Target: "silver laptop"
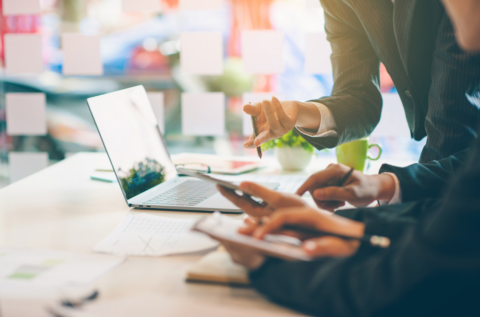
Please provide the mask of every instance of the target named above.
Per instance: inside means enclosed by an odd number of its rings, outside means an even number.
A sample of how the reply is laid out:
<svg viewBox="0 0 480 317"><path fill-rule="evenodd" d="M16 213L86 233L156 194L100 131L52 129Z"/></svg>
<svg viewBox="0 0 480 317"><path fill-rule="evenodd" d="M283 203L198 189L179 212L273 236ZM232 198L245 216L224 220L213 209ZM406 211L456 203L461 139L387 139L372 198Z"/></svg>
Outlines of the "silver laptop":
<svg viewBox="0 0 480 317"><path fill-rule="evenodd" d="M189 177L180 177L172 161L165 142L156 120L145 90L143 86L131 88L88 99L88 104L98 130L127 203L131 207L142 208L209 212L218 211L230 213L241 213L242 211L221 195L216 189L215 184L210 183Z"/></svg>

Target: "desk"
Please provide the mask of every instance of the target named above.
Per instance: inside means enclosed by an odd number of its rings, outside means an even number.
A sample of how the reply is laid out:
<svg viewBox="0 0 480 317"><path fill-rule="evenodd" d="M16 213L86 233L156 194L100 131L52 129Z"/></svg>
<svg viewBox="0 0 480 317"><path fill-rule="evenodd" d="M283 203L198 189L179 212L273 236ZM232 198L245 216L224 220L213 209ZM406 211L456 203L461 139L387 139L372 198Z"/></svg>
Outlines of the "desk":
<svg viewBox="0 0 480 317"><path fill-rule="evenodd" d="M80 153L5 188L0 191L0 246L37 248L86 253L90 253L93 246L109 234L129 211L118 185L93 181L89 179L90 173L97 167L105 164L106 154ZM97 284L102 300L115 299L145 292L153 292L159 296L172 298L171 305L181 305L191 306L192 311L191 316L197 316L196 309L200 306L210 316L216 316L217 309L223 312L229 307L229 316L294 316L298 314L269 302L253 289L247 288L232 288L223 286L185 283L184 281L188 267L198 261L204 254L162 257L131 257L123 264L99 280ZM159 212L153 213L169 217L201 217L202 214L186 212Z"/></svg>

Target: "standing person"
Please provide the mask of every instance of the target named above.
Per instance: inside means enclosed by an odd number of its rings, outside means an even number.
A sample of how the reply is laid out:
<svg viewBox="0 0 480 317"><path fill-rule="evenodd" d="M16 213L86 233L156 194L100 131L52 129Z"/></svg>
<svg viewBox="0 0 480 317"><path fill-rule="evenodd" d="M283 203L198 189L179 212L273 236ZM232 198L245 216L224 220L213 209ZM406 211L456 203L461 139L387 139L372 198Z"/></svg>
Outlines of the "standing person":
<svg viewBox="0 0 480 317"><path fill-rule="evenodd" d="M480 77L480 54L462 52L456 41L452 24L439 0L320 0L325 12L325 27L328 39L331 44L334 85L332 95L308 102L273 100L245 106L244 112L258 117L259 134L257 138L252 135L244 147L254 147L281 136L296 127L303 137L318 149L329 148L368 136L378 124L382 109L382 99L379 87L379 62L384 64L398 91L404 107L412 138L419 141L427 135L427 141L420 158L421 163L442 159L468 148L477 135L475 128L480 112L465 99L465 93L472 82Z"/></svg>

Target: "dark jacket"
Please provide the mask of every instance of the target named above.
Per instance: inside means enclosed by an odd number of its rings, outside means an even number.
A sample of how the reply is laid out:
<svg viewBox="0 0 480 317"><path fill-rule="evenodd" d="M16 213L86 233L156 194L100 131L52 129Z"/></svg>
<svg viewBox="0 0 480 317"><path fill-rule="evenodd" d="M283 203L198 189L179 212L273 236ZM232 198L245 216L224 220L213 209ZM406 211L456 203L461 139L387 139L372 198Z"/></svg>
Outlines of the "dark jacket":
<svg viewBox="0 0 480 317"><path fill-rule="evenodd" d="M379 88L379 62L383 63L394 82L403 103L412 138L418 141L428 135L427 143L421 155L420 162L427 162L444 158L466 149L476 137L475 129L476 123L480 118L480 112L465 99L465 92L473 81L480 78L480 55L468 54L463 52L456 43L452 26L439 0L396 0L394 5L390 0L321 0L325 13L325 28L332 47L332 54L331 58L335 83L331 96L314 100L322 103L332 111L337 125L338 137L313 138L305 136L306 140L319 149L332 147L367 136L373 131L379 121L382 109L382 100Z"/></svg>
<svg viewBox="0 0 480 317"><path fill-rule="evenodd" d="M318 316L480 316L478 301L480 294L480 140L476 139L464 167L449 183L448 189L441 194L442 199L419 201L400 205L339 211L338 214L362 221L366 224L366 233L384 235L391 238L393 244L387 249L375 249L363 244L355 255L345 258L326 258L313 262L288 262L270 259L259 269L249 275L255 288L277 302Z"/></svg>

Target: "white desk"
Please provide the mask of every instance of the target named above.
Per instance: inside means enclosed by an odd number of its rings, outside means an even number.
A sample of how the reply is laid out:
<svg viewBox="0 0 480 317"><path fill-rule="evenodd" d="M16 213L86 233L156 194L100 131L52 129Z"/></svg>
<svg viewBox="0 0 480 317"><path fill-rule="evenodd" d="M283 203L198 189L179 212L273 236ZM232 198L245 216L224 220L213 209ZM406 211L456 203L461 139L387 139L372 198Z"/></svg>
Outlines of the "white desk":
<svg viewBox="0 0 480 317"><path fill-rule="evenodd" d="M0 190L0 246L37 248L75 252L90 253L92 247L110 233L129 210L117 184L104 183L90 180L89 175L96 167L105 165L106 155L81 153ZM216 316L215 312L224 312L228 306L231 316L254 316L265 315L285 316L298 315L293 312L269 302L251 288L233 288L215 285L194 284L184 282L187 268L200 259L203 254L161 257L131 257L123 264L99 280L97 285L101 295L100 300L108 300L145 292L153 292L163 298L167 297L173 300L164 301L170 305L184 305L191 306L191 315L196 316L197 308L201 308L202 315ZM158 214L171 217L199 217L203 214L180 212L160 212Z"/></svg>

